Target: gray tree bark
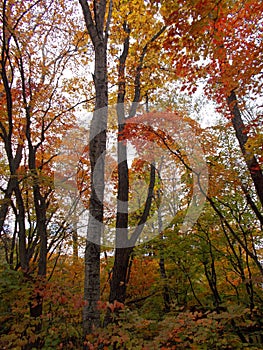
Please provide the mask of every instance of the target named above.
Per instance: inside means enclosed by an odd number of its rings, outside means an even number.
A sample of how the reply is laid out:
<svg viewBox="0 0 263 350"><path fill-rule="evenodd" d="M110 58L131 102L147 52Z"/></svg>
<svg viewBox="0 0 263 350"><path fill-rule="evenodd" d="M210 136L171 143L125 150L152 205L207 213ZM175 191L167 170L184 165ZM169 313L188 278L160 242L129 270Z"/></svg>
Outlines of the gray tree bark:
<svg viewBox="0 0 263 350"><path fill-rule="evenodd" d="M93 77L96 95L95 105L95 109L91 123L90 131L89 150L91 169L90 179L91 183L91 192L89 206L89 216L86 247L85 252L85 268L84 299L86 302L83 312L83 331L84 337L92 331L93 327L98 327L100 324L100 313L98 307L98 302L100 298L100 243L103 227L103 212L104 178L105 157L106 143L107 114L108 98L107 65L107 46L110 17L111 17L111 1L109 5L108 15L105 21L108 1L104 0L98 1L93 1L93 14L87 0L79 0L82 10L87 30L92 41L95 55L95 65Z"/></svg>

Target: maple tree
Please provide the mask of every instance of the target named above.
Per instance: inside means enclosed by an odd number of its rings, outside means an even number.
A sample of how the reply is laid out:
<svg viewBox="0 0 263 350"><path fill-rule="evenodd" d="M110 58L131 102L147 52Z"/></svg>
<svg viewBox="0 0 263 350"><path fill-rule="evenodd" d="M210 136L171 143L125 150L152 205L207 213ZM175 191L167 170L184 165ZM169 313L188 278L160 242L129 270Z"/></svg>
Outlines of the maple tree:
<svg viewBox="0 0 263 350"><path fill-rule="evenodd" d="M132 104L129 112L129 117L134 116L139 102L148 90L156 88L153 81L158 79L148 79L152 71L156 69L157 61L156 48L158 47L161 53L161 46L159 40L167 27L160 22L158 25L159 31L152 26L157 24L154 15L158 9L154 4L148 14L152 16L152 20L147 22L150 28L145 28L145 37L138 48L138 43L130 43L137 37L142 25L146 27L146 23L144 19L139 23L136 14L136 9L146 7L143 2L137 3L118 2L113 4L112 15L113 13L113 22L110 27L113 32L117 34L111 40L110 53L115 54L116 46L123 45L123 50L118 59L118 69L113 66L112 72L109 76L114 78L117 71L118 88L117 97L117 113L118 131L121 132L125 124L125 110L124 105L125 99L125 95L132 94ZM126 283L125 282L130 256L134 245L141 232L150 209L152 195L150 187L153 187L154 177L153 170L152 179L150 183L148 200L146 204L145 210L131 240L128 240L128 204L129 182L127 159L127 149L124 143L118 141L118 192L116 224L116 239L115 262L113 269L113 277L111 283L110 302L117 300L123 302L125 298ZM91 14L86 2L81 2L88 30L93 43L96 44L95 33L89 32L88 23L91 28ZM97 256L95 253L92 265L93 275L94 276L94 266L97 265L97 281L99 274L99 252L97 248ZM100 233L95 234L97 228L87 230L93 232L92 235L88 240L93 242L95 238L100 243ZM105 30L105 40L107 39L109 27L109 20L104 20ZM99 283L94 287L90 288L89 296L97 289L97 303L98 297ZM104 133L104 125L100 117L98 127L100 132ZM145 87L145 92L142 93L142 85L148 80L150 80L149 86ZM95 178L97 182L99 177L93 175L92 170L93 166L91 161L91 170L90 179ZM93 186L91 181L91 197L89 209L92 214L92 188ZM104 174L104 170L96 165L96 169L99 171L100 175ZM100 72L100 67L95 64L95 75ZM135 63L138 52L140 52L138 65ZM125 72L130 69L129 77L127 80ZM104 178L98 186L103 189ZM97 142L93 150L99 150ZM104 75L107 76L106 68L104 68ZM90 143L89 148L89 154L92 152ZM98 59L102 60L102 55L100 54ZM106 10L107 5L105 2L104 6ZM101 108L100 113L105 113ZM100 219L95 224L99 225ZM87 277L87 282L92 280ZM148 68L146 62L150 62ZM94 317L94 309L91 316ZM102 192L99 197L103 198ZM95 112L97 108L95 102ZM111 4L108 4L110 10ZM100 154L104 154L101 150ZM94 168L96 163L94 160Z"/></svg>
<svg viewBox="0 0 263 350"><path fill-rule="evenodd" d="M74 125L73 104L65 95L62 85L63 74L74 58L77 45L72 34L68 29L72 22L62 22L61 4L57 3L38 1L20 2L4 1L1 6L1 107L0 134L3 151L5 170L1 190L3 196L1 202L1 239L5 245L6 260L10 266L16 269L21 268L25 275L32 275L33 280L37 262L37 275L45 279L46 274L48 254L58 247L66 236L68 224L65 220L61 219L54 190L54 160L56 156L57 150L66 129ZM41 293L33 294L33 299L29 302L31 317L38 317L42 314L43 300ZM54 30L55 26L60 26L61 32L57 34ZM64 6L65 13L71 13L70 8L66 11ZM65 128L65 121L70 120ZM61 132L56 132L59 127Z"/></svg>
<svg viewBox="0 0 263 350"><path fill-rule="evenodd" d="M175 23L170 32L167 41L167 48L175 60L175 69L185 82L183 89L188 88L195 92L198 79L206 77L207 81L205 89L206 93L217 101L221 109L228 107L230 113L226 113L230 119L257 193L262 205L262 185L263 181L260 157L250 153L246 147L250 135L249 131L252 124L260 122L261 114L259 110L252 123L245 125L244 118L242 112L246 100L261 94L262 88L261 78L262 66L262 47L260 38L262 34L262 3L248 0L241 4L234 1L222 1L218 3L198 1L194 4L179 2L175 5L165 8L165 14L168 23Z"/></svg>
<svg viewBox="0 0 263 350"><path fill-rule="evenodd" d="M149 92L156 89L161 82L160 78L167 79L167 74L162 74L157 64L160 60L161 49L166 26L161 20L157 22L154 17L158 10L158 8L155 3L146 4L142 1L126 3L128 2L120 2L116 3L113 9L113 17L115 20L112 27L119 34L114 37L111 47L113 54L117 47L121 45L122 50L117 60L118 66L116 77L118 83L117 100L117 112L118 134L124 133L126 123L138 112L139 103L144 98L148 99ZM134 229L130 225L129 215L130 206L129 202L130 180L130 171L128 165L127 140L118 138L118 148L117 152L118 162L118 182L116 228L116 241L115 255L109 300L110 304L116 300L121 303L125 303L128 273L128 269L133 248L141 234L151 210L154 184L155 182L155 168L154 163L151 164L149 184L144 209L139 217ZM147 22L145 14L138 20L137 10L147 12ZM131 106L127 108L127 100L131 99ZM163 65L167 64L164 56L163 58ZM155 75L156 70L159 74Z"/></svg>

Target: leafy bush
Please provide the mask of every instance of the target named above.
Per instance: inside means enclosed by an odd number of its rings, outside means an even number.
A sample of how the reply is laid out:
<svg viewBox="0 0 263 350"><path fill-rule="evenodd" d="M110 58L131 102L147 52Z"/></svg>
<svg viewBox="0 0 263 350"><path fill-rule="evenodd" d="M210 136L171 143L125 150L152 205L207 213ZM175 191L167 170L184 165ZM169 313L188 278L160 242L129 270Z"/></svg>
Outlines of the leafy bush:
<svg viewBox="0 0 263 350"><path fill-rule="evenodd" d="M72 266L63 266L65 267L55 274L51 281L47 282L37 278L23 276L22 272L10 270L8 267L2 269L0 277L0 349L14 349L19 350L36 349L75 349L80 347L82 332L82 317L83 297L81 275L76 279L72 278L74 275ZM36 296L40 297L43 302L43 310L41 316L36 318L30 315L30 305L33 306L36 301Z"/></svg>

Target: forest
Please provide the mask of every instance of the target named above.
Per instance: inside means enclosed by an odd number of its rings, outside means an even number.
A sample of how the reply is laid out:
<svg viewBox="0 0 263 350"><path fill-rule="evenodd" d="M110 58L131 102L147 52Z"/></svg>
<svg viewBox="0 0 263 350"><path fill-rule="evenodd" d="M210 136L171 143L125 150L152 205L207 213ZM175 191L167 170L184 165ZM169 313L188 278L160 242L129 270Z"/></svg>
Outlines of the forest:
<svg viewBox="0 0 263 350"><path fill-rule="evenodd" d="M263 349L263 16L263 0L1 0L0 21L1 50L0 59L0 350L109 349L134 350L201 349Z"/></svg>

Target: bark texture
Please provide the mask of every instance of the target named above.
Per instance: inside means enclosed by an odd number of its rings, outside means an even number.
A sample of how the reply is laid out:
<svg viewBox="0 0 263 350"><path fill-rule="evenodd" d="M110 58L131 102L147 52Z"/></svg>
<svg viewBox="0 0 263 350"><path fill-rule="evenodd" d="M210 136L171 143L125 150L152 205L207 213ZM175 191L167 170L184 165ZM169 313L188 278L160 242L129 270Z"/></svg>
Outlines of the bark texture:
<svg viewBox="0 0 263 350"><path fill-rule="evenodd" d="M96 93L95 108L90 129L89 153L91 168L91 190L89 212L89 217L85 255L85 269L84 298L86 302L83 312L83 329L84 337L92 331L93 327L98 327L100 324L100 313L98 309L98 302L100 298L100 243L103 226L103 207L104 185L104 176L106 141L108 94L107 71L107 43L109 26L111 11L111 2L108 4L107 0L94 1L92 11L87 0L79 0L82 10L87 30L89 34L94 47L95 63L93 79ZM107 20L105 19L107 11L107 5L109 5Z"/></svg>
<svg viewBox="0 0 263 350"><path fill-rule="evenodd" d="M240 110L239 109L236 95L233 90L227 100L228 104L232 114L232 124L234 128L241 150L255 187L257 194L263 208L263 177L262 170L254 154L252 154L245 148L248 138L247 131L243 122Z"/></svg>

